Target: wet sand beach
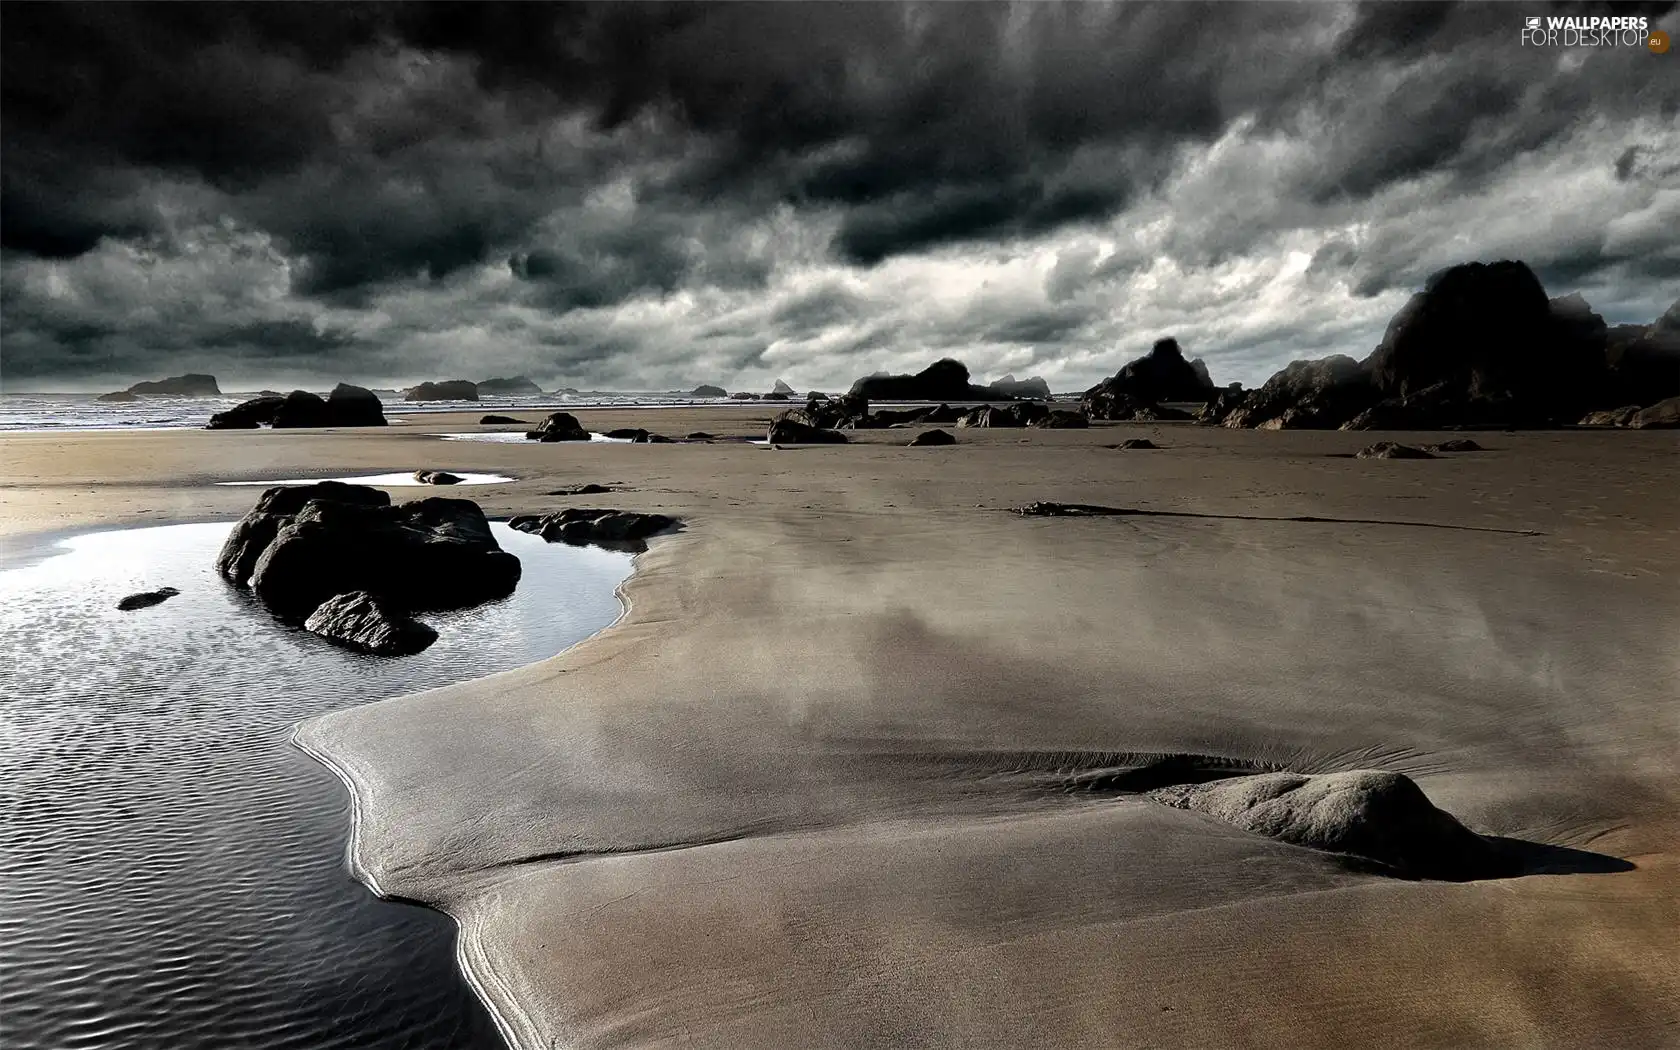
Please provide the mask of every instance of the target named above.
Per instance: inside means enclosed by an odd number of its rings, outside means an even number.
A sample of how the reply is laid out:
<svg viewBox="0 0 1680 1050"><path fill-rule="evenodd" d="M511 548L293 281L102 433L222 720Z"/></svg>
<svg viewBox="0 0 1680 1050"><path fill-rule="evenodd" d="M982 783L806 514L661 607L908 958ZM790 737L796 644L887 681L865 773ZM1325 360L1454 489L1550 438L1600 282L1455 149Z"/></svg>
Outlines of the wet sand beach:
<svg viewBox="0 0 1680 1050"><path fill-rule="evenodd" d="M622 622L556 658L494 677L314 718L300 739L358 789L358 868L380 891L444 908L462 924L462 961L514 1046L1668 1046L1680 1041L1680 648L1680 449L1673 432L1477 433L1486 450L1423 461L1342 458L1389 434L1236 431L1180 425L1097 425L1086 431L958 430L955 447L903 448L915 430L861 431L845 446L521 444L439 440L475 428L476 417L437 415L376 431L91 433L0 438L1 536L83 526L227 519L249 507L251 491L214 482L438 469L515 477L461 491L495 517L588 505L663 512L687 523L638 559ZM1397 880L1106 786L1100 774L1152 755L1188 756L1310 773L1372 768L1403 772L1472 830L1550 848L1552 872L1460 883ZM583 426L757 437L779 404L765 407L577 412ZM1169 514L1023 519L1011 509L1041 499ZM613 486L605 496L546 496L585 482ZM1563 848L1633 865L1630 871L1578 863ZM1107 448L1143 436L1160 450Z"/></svg>

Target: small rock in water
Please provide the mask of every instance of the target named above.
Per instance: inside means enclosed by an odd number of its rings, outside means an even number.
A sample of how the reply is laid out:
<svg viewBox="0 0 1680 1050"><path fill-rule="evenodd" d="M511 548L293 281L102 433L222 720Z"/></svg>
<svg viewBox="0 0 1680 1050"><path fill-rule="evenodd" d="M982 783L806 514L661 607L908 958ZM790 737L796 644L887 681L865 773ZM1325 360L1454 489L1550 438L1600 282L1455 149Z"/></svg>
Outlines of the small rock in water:
<svg viewBox="0 0 1680 1050"><path fill-rule="evenodd" d="M414 480L423 484L436 485L453 485L461 483L464 479L459 476L444 471L430 470L416 470L413 475Z"/></svg>
<svg viewBox="0 0 1680 1050"><path fill-rule="evenodd" d="M1389 441L1382 441L1367 447L1356 454L1356 458L1363 459L1429 459L1436 458L1433 454L1422 449Z"/></svg>
<svg viewBox="0 0 1680 1050"><path fill-rule="evenodd" d="M423 651L437 639L436 631L404 614L391 609L365 590L335 595L317 607L304 622L306 629L340 646L376 655L409 655Z"/></svg>
<svg viewBox="0 0 1680 1050"><path fill-rule="evenodd" d="M934 429L919 434L908 443L907 447L947 446L957 444L956 438L948 432L942 429Z"/></svg>
<svg viewBox="0 0 1680 1050"><path fill-rule="evenodd" d="M121 599L117 604L117 608L122 611L132 611L157 605L180 593L177 589L170 587L164 587L153 591L131 594Z"/></svg>

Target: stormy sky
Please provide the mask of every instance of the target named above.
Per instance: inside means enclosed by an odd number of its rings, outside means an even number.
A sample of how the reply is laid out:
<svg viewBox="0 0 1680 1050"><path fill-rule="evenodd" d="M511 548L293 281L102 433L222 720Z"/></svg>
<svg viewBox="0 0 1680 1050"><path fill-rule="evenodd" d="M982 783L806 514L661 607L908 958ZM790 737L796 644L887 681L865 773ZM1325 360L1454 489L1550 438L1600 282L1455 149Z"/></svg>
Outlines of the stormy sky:
<svg viewBox="0 0 1680 1050"><path fill-rule="evenodd" d="M1578 290L1613 323L1650 321L1680 294L1680 55L1637 48L1523 48L1525 15L1647 13L1653 28L1680 31L1675 4L1050 4L172 4L153 6L6 3L0 13L0 380L7 389L101 389L186 370L215 372L227 387L529 374L548 387L675 389L713 381L734 389L841 387L868 371L917 369L941 355L962 358L979 377L1042 374L1058 391L1086 387L1167 334L1208 362L1216 381L1256 383L1292 358L1369 353L1390 316L1431 272L1460 261L1523 258L1556 296Z"/></svg>

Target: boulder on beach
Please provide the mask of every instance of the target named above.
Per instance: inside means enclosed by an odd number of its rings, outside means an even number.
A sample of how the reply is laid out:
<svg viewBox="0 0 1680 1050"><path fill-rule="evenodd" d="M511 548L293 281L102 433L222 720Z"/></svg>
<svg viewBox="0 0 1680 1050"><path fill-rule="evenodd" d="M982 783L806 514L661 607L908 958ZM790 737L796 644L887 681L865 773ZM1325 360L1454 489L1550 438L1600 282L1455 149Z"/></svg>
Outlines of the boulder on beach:
<svg viewBox="0 0 1680 1050"><path fill-rule="evenodd" d="M1245 830L1295 845L1370 861L1402 877L1453 880L1466 880L1500 874L1506 865L1494 845L1433 805L1414 781L1399 773L1368 770L1311 775L1283 772L1229 778L1208 783L1176 785L1147 793L1157 802L1209 816Z"/></svg>
<svg viewBox="0 0 1680 1050"><path fill-rule="evenodd" d="M597 508L568 508L561 511L545 515L522 515L511 518L508 525L516 530L535 534L550 542L562 542L574 545L594 544L624 550L640 551L646 549L646 539L677 527L680 523L677 519L661 514Z"/></svg>
<svg viewBox="0 0 1680 1050"><path fill-rule="evenodd" d="M284 396L265 395L245 401L231 409L213 414L206 429L253 429L265 424L277 429L297 428L386 426L382 403L372 391L340 382L325 399L308 391L296 390Z"/></svg>
<svg viewBox="0 0 1680 1050"><path fill-rule="evenodd" d="M217 560L218 571L233 584L246 584L278 615L302 619L331 596L364 589L391 606L406 612L465 607L511 594L520 576L519 560L499 547L480 508L470 500L434 497L391 507L387 493L369 487L328 483L306 486L272 488L264 492L256 507L235 526Z"/></svg>
<svg viewBox="0 0 1680 1050"><path fill-rule="evenodd" d="M971 383L969 370L960 362L949 358L939 360L915 375L878 373L858 379L850 389L850 393L869 400L928 401L962 401L1009 400L1008 396L990 387L977 386Z"/></svg>
<svg viewBox="0 0 1680 1050"><path fill-rule="evenodd" d="M1085 413L1078 411L1053 410L1035 420L1028 425L1040 429L1083 429L1089 427L1090 421Z"/></svg>
<svg viewBox="0 0 1680 1050"><path fill-rule="evenodd" d="M1172 401L1205 402L1214 396L1215 390L1203 366L1200 370L1185 359L1176 339L1166 338L1157 341L1147 354L1126 364L1113 376L1085 392L1081 403L1092 419L1121 419L1111 413L1114 405L1156 404Z"/></svg>
<svg viewBox="0 0 1680 1050"><path fill-rule="evenodd" d="M480 425L520 425L529 427L535 425L530 422L505 415L489 414L482 417L479 421Z"/></svg>
<svg viewBox="0 0 1680 1050"><path fill-rule="evenodd" d="M1391 441L1380 441L1361 450L1354 457L1360 459L1435 459L1433 454L1423 449Z"/></svg>
<svg viewBox="0 0 1680 1050"><path fill-rule="evenodd" d="M304 621L304 628L333 643L359 652L388 656L412 655L429 647L438 637L435 630L398 610L391 608L371 593L359 590L332 596L316 607Z"/></svg>
<svg viewBox="0 0 1680 1050"><path fill-rule="evenodd" d="M140 396L127 390L103 394L98 396L97 401L102 402L120 403L133 402L140 400Z"/></svg>
<svg viewBox="0 0 1680 1050"><path fill-rule="evenodd" d="M206 425L206 429L254 429L266 425L272 425L277 414L286 400L285 396L260 396L241 403L233 408L213 414Z"/></svg>
<svg viewBox="0 0 1680 1050"><path fill-rule="evenodd" d="M1636 429L1669 429L1680 428L1680 397L1671 397L1641 409L1626 426Z"/></svg>
<svg viewBox="0 0 1680 1050"><path fill-rule="evenodd" d="M950 433L942 429L934 429L917 434L911 441L907 443L907 447L921 447L954 445L958 440Z"/></svg>
<svg viewBox="0 0 1680 1050"><path fill-rule="evenodd" d="M464 479L457 475L445 471L421 469L413 473L414 480L422 484L431 485L453 485L461 483Z"/></svg>
<svg viewBox="0 0 1680 1050"><path fill-rule="evenodd" d="M222 395L214 375L189 373L156 381L145 381L134 384L125 392L137 395L158 396L210 397Z"/></svg>
<svg viewBox="0 0 1680 1050"><path fill-rule="evenodd" d="M1000 427L1015 428L1035 425L1050 417L1051 411L1041 403L1023 401L1005 406L986 405L978 407L961 416L955 423L960 428L996 428Z"/></svg>
<svg viewBox="0 0 1680 1050"><path fill-rule="evenodd" d="M1112 447L1119 450L1154 450L1160 448L1150 440L1145 438L1127 439Z"/></svg>
<svg viewBox="0 0 1680 1050"><path fill-rule="evenodd" d="M534 396L544 393L540 386L524 375L505 378L494 378L478 382L475 386L477 397L481 398L487 396L515 397Z"/></svg>
<svg viewBox="0 0 1680 1050"><path fill-rule="evenodd" d="M1459 453L1485 451L1485 449L1474 440L1466 438L1458 438L1441 442L1428 444L1421 446L1425 451L1433 453Z"/></svg>
<svg viewBox="0 0 1680 1050"><path fill-rule="evenodd" d="M116 607L121 611L132 611L158 605L172 597L177 596L180 592L172 587L163 587L152 591L142 592L128 595L119 600Z"/></svg>
<svg viewBox="0 0 1680 1050"><path fill-rule="evenodd" d="M1050 400L1052 393L1046 380L1036 376L1021 380L1016 379L1011 373L989 384L989 389L1004 397L1024 399Z"/></svg>
<svg viewBox="0 0 1680 1050"><path fill-rule="evenodd" d="M702 398L725 398L729 397L728 391L721 387L708 384L702 384L690 391L690 396Z"/></svg>
<svg viewBox="0 0 1680 1050"><path fill-rule="evenodd" d="M848 443L845 435L837 431L807 424L794 418L778 418L770 424L767 434L768 441L773 444L831 444ZM785 417L791 413L783 413Z"/></svg>
<svg viewBox="0 0 1680 1050"><path fill-rule="evenodd" d="M477 384L464 380L450 380L446 381L426 381L404 391L404 400L412 402L425 401L477 401L479 396Z"/></svg>
<svg viewBox="0 0 1680 1050"><path fill-rule="evenodd" d="M534 429L526 433L526 439L544 442L577 441L590 441L590 435L571 413L555 412L549 415Z"/></svg>

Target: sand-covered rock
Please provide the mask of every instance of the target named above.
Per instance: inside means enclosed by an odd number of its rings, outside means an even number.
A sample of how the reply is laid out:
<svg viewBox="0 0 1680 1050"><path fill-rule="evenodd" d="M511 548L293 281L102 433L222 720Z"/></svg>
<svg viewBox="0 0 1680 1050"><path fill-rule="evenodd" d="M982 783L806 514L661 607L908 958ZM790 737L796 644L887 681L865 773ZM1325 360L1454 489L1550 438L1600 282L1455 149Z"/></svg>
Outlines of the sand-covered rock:
<svg viewBox="0 0 1680 1050"><path fill-rule="evenodd" d="M475 401L479 399L478 384L465 380L449 380L445 381L427 381L409 389L404 392L404 401L437 401L442 400L465 401Z"/></svg>
<svg viewBox="0 0 1680 1050"><path fill-rule="evenodd" d="M371 654L389 656L412 655L429 647L438 638L435 630L392 608L367 591L354 591L333 596L320 604L304 621L304 628L342 647Z"/></svg>
<svg viewBox="0 0 1680 1050"><path fill-rule="evenodd" d="M181 593L174 587L163 587L155 590L127 595L118 601L117 608L121 611L132 611L157 605Z"/></svg>
<svg viewBox="0 0 1680 1050"><path fill-rule="evenodd" d="M1357 459L1431 459L1436 457L1423 449L1391 441L1381 441L1366 447L1355 454Z"/></svg>
<svg viewBox="0 0 1680 1050"><path fill-rule="evenodd" d="M917 434L912 440L907 443L907 447L925 447L954 445L958 440L950 433L942 429L933 429Z"/></svg>
<svg viewBox="0 0 1680 1050"><path fill-rule="evenodd" d="M1202 813L1249 831L1296 845L1364 859L1409 877L1457 880L1486 877L1503 867L1493 845L1435 806L1410 778L1395 772L1362 770L1315 775L1282 772L1240 777L1203 784L1177 785L1150 792L1150 797L1169 806Z"/></svg>
<svg viewBox="0 0 1680 1050"><path fill-rule="evenodd" d="M527 439L548 443L566 441L590 441L590 435L572 414L565 412L554 412L549 415L534 429L526 433Z"/></svg>

